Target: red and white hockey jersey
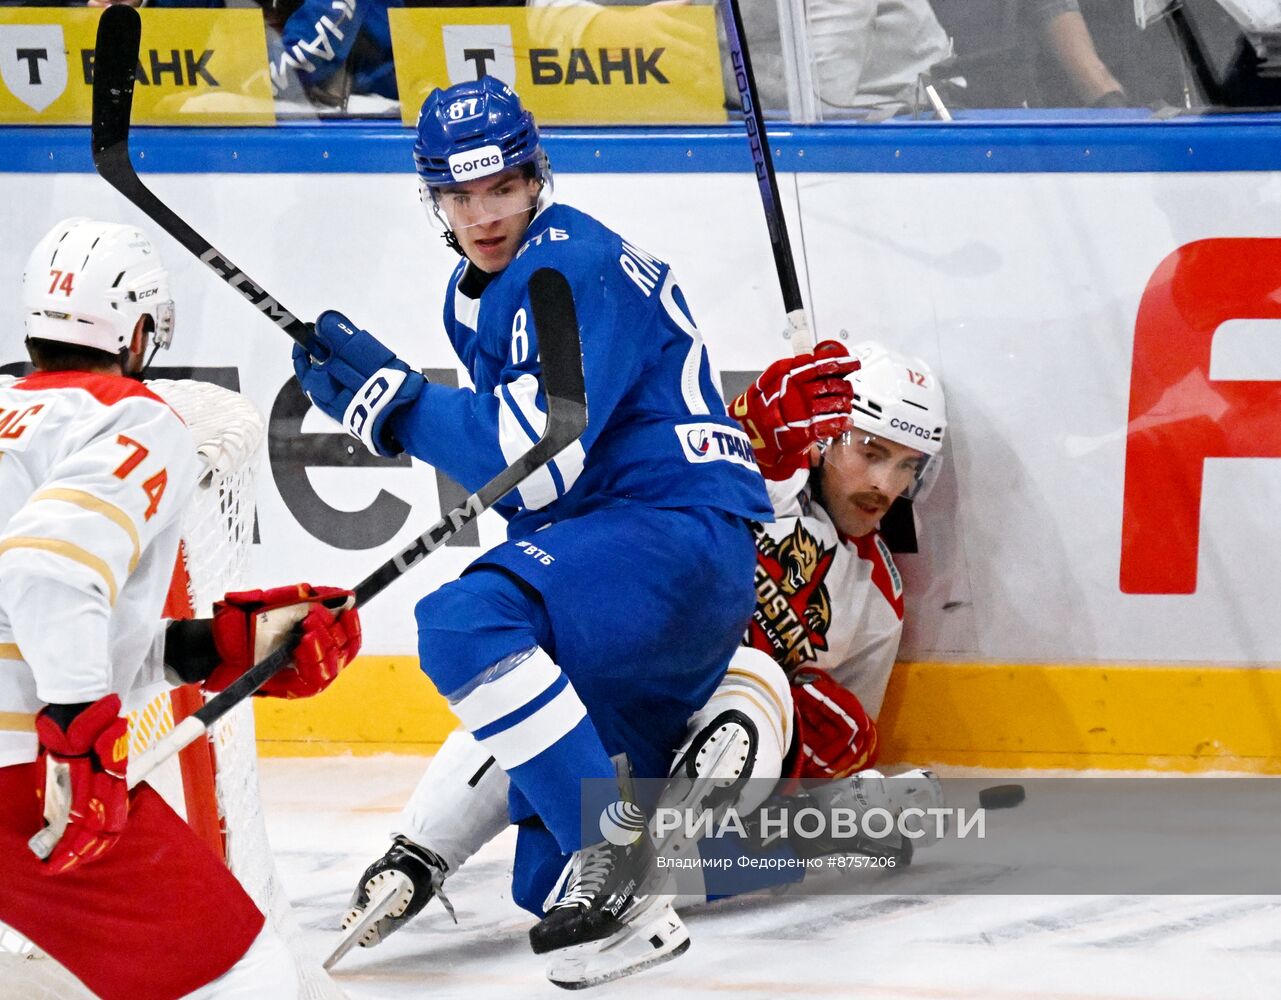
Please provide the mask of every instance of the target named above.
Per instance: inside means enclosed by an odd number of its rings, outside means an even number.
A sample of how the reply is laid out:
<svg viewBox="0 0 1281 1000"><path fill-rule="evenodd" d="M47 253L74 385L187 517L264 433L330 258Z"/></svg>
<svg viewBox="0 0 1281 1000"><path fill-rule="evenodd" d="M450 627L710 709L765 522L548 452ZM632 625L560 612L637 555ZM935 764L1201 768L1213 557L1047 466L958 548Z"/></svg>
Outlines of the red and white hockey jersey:
<svg viewBox="0 0 1281 1000"><path fill-rule="evenodd" d="M806 665L822 667L857 696L869 717L878 715L902 635L903 583L886 544L877 532L855 539L844 539L824 508L810 498L808 472L801 471L785 481L766 481L777 517L773 524L756 525L757 561L755 572L756 608L744 642L771 655L790 676Z"/></svg>
<svg viewBox="0 0 1281 1000"><path fill-rule="evenodd" d="M0 767L35 760L34 714L46 703L91 702L113 691L122 694L160 678L161 614L179 546L181 515L198 481L198 462L187 428L167 404L140 383L123 377L79 372L51 372L32 375L0 390Z"/></svg>

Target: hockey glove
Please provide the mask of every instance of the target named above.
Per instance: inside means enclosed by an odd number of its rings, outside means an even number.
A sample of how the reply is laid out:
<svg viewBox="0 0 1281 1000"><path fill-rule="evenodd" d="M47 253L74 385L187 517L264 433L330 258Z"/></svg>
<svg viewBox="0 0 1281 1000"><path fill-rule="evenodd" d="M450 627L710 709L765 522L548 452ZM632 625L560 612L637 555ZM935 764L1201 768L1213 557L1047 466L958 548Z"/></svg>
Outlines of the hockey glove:
<svg viewBox="0 0 1281 1000"><path fill-rule="evenodd" d="M795 707L799 773L795 776L805 779L835 780L875 764L878 746L876 727L864 710L858 698L824 671L816 667L805 667L792 680L792 694Z"/></svg>
<svg viewBox="0 0 1281 1000"><path fill-rule="evenodd" d="M211 633L221 661L204 684L207 691L221 691L289 638L296 627L301 632L291 665L278 672L259 689L257 695L290 699L309 697L323 691L355 657L361 645L361 624L351 591L327 587L314 588L305 583L276 589L230 593L216 603Z"/></svg>
<svg viewBox="0 0 1281 1000"><path fill-rule="evenodd" d="M822 439L835 437L848 428L854 390L845 377L859 368L859 361L850 357L842 345L834 341L823 341L816 346L813 353L782 359L769 366L748 390L734 400L729 411L750 436L761 472L771 479L781 480L806 467L808 449Z"/></svg>
<svg viewBox="0 0 1281 1000"><path fill-rule="evenodd" d="M127 719L122 718L120 697L112 693L78 710L76 706L49 705L36 716L35 727L40 750L37 761L37 796L43 798L46 827L40 836L44 842L38 848L33 841L33 849L46 860L45 873L60 874L102 857L114 844L125 826L129 810L126 777L129 748Z"/></svg>
<svg viewBox="0 0 1281 1000"><path fill-rule="evenodd" d="M426 382L424 376L413 370L368 332L359 329L342 314L332 310L324 312L317 320L310 354L300 346L294 346L293 357L296 376L301 386L314 405L339 423L376 455L393 458L404 450L390 429L389 421L393 414L415 402Z"/></svg>

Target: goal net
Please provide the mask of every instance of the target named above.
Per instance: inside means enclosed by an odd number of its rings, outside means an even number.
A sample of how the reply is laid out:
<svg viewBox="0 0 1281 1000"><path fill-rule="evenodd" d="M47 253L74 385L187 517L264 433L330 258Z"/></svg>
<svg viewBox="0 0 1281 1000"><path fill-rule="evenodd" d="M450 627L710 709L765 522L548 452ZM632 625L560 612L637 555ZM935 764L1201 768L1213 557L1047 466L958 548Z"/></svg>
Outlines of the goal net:
<svg viewBox="0 0 1281 1000"><path fill-rule="evenodd" d="M167 617L207 617L225 592L245 586L244 574L254 530L254 488L257 465L263 453L264 427L260 414L244 396L199 380L157 380L148 383L186 422L203 463L203 475L192 504L184 516L183 547L166 611ZM339 1000L344 994L321 968L320 959L303 945L301 929L290 907L274 865L260 800L252 704L246 700L214 724L207 740L199 740L146 779L228 865L291 950L298 966L302 996L308 1000ZM14 931L0 923L0 998L21 997L25 1000L79 1000L93 996L73 976ZM194 686L137 697L129 706L131 758L135 757L202 705L202 694Z"/></svg>

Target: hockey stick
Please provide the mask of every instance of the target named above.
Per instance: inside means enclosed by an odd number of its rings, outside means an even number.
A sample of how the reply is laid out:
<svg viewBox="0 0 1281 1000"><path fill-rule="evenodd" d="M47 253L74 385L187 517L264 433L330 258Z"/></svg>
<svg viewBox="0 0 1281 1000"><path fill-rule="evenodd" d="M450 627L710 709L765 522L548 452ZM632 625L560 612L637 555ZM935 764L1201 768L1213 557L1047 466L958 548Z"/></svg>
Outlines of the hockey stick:
<svg viewBox="0 0 1281 1000"><path fill-rule="evenodd" d="M754 165L794 351L797 355L813 349L813 336L801 294L785 218L781 207L779 191L745 36L738 0L718 0L730 53L731 62L743 110L745 128Z"/></svg>
<svg viewBox="0 0 1281 1000"><path fill-rule="evenodd" d="M98 173L192 254L304 348L311 347L312 326L298 318L179 217L142 182L131 163L128 145L133 95L141 32L141 19L137 10L125 4L114 4L103 11L97 28L92 95L92 155Z"/></svg>
<svg viewBox="0 0 1281 1000"><path fill-rule="evenodd" d="M580 436L587 426L587 412L579 330L571 289L563 275L549 267L536 271L530 281L530 300L535 328L538 332L544 386L549 408L544 435L520 458L354 587L356 607L363 605L534 473ZM290 662L297 639L280 646L132 761L129 771L129 788L135 787L158 765L199 738L217 720L249 696ZM38 857L48 858L63 830L49 825L30 838L29 847Z"/></svg>
<svg viewBox="0 0 1281 1000"><path fill-rule="evenodd" d="M139 178L130 161L128 147L133 92L142 24L136 9L123 5L112 5L101 14L97 32L93 94L92 151L99 174L305 349L311 346L312 327L296 317L168 207ZM580 436L586 425L586 406L580 343L572 293L564 277L550 268L535 272L529 284L535 326L547 334L539 339L549 414L544 435L529 451L389 561L355 587L357 607L364 604L405 571L458 532ZM216 720L257 689L288 662L294 646L290 643L256 665L135 760L132 783L136 783L161 761L192 742Z"/></svg>
<svg viewBox="0 0 1281 1000"><path fill-rule="evenodd" d="M533 274L529 286L534 325L538 335L543 381L548 407L546 428L542 436L528 451L397 554L377 568L354 588L356 607L362 606L542 467L583 434L587 424L587 410L578 322L570 285L560 272L544 267ZM288 663L295 645L289 642L258 663L135 759L130 776L131 788L162 761L191 743L207 730L211 724L250 695Z"/></svg>

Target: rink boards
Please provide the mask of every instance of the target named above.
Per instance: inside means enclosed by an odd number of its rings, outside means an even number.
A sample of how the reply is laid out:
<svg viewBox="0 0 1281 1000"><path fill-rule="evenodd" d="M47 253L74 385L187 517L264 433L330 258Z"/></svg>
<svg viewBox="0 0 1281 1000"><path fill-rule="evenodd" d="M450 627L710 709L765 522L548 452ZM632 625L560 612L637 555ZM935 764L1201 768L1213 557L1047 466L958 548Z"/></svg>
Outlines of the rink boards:
<svg viewBox="0 0 1281 1000"><path fill-rule="evenodd" d="M919 553L898 556L907 595L907 632L882 721L891 758L982 765L1281 769L1281 631L1278 624L1281 466L1281 174L1269 170L1281 128L1259 120L1246 127L1224 123L938 129L918 125L796 130L778 139L780 178L802 282L819 337L880 339L925 358L944 378L950 423L943 478L918 515ZM142 132L138 167L159 195L298 316L338 307L440 381L462 375L439 328L442 291L455 260L418 207L406 133L388 126L287 131ZM427 466L362 457L291 386L288 342L165 236L158 235L177 298L178 331L165 365L194 367L247 393L272 420L252 582L354 582L424 529L463 494ZM732 130L701 133L569 132L549 140L559 197L598 216L674 267L728 393L789 348L755 182ZM502 537L502 522L488 516L475 534L433 556L367 608L365 660L315 704L260 707L261 734L285 751L424 749L444 736L450 716L414 667L413 603ZM10 222L0 261L10 291L0 299L2 329L21 329L18 281L28 249L57 219L80 213L146 222L88 169L84 130L1 130L0 179ZM21 359L17 333L9 335L0 364Z"/></svg>

